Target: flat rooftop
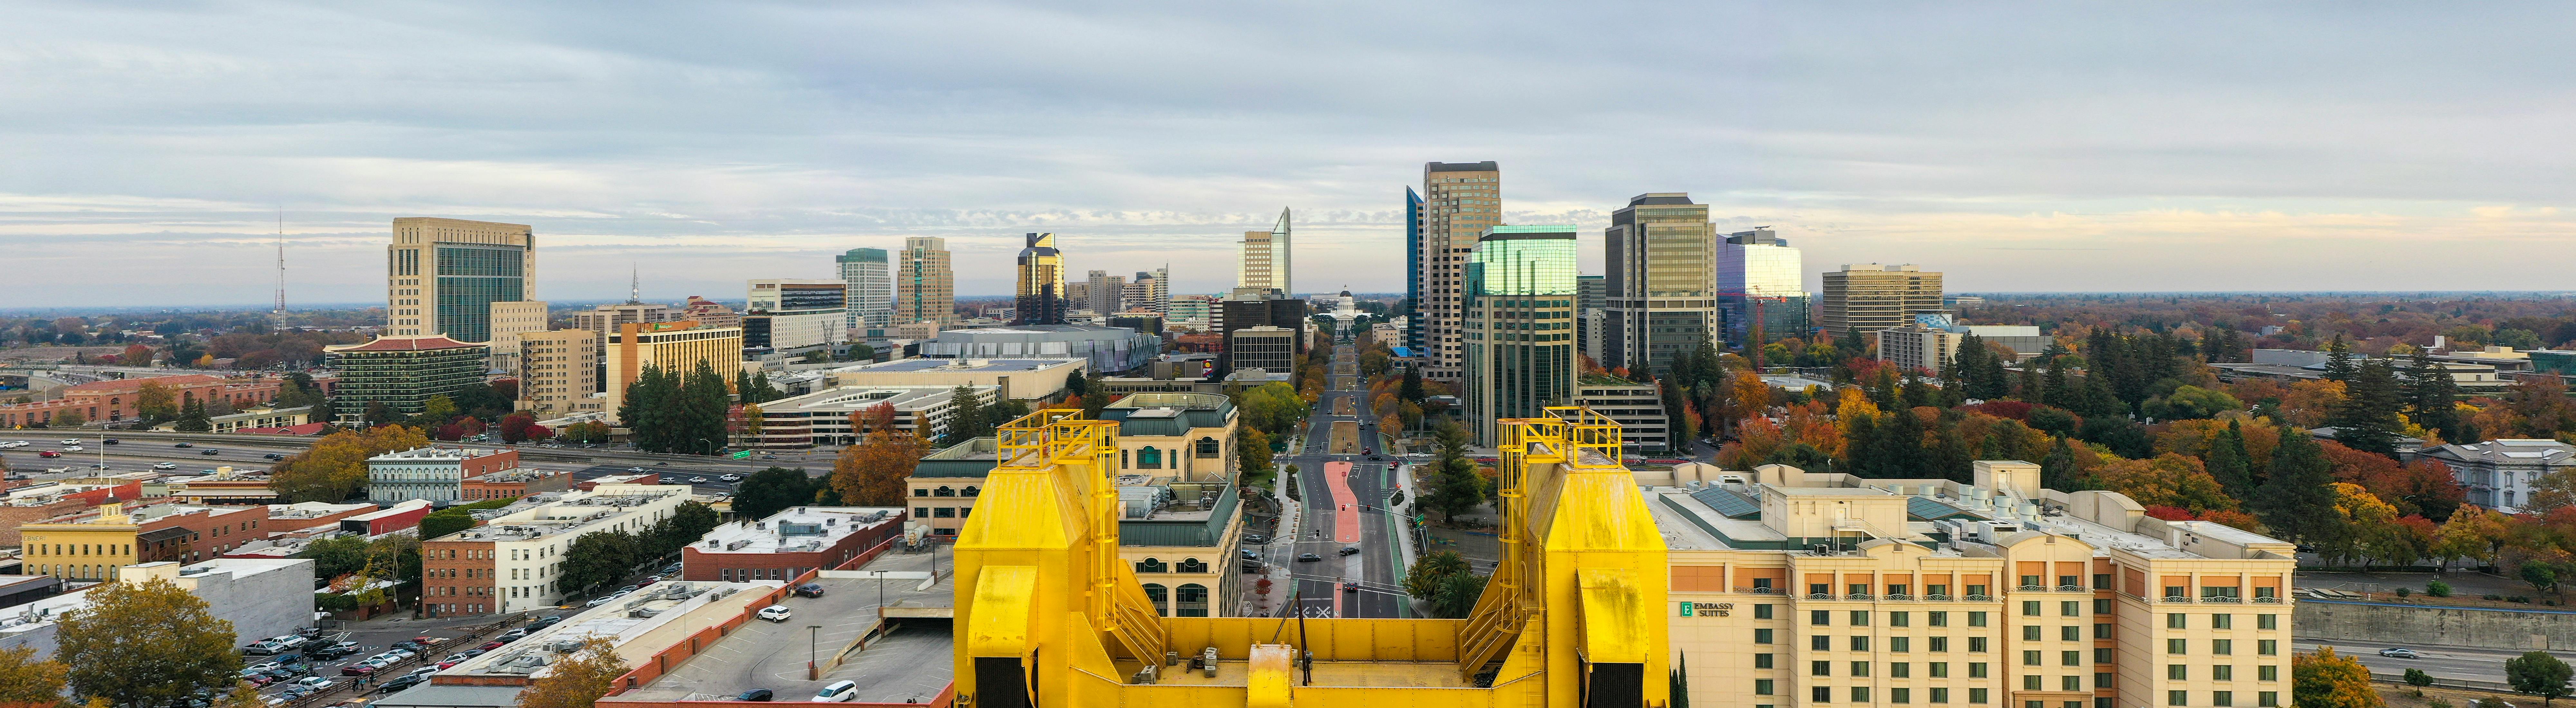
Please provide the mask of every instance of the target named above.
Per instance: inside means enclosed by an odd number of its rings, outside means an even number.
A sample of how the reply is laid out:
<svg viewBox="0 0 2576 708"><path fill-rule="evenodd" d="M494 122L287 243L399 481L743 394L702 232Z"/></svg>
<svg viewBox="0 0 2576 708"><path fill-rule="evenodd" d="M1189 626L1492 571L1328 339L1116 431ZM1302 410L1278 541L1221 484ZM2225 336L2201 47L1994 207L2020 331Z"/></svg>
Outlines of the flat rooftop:
<svg viewBox="0 0 2576 708"><path fill-rule="evenodd" d="M1023 359L936 359L914 358L833 369L833 373L916 372L939 371L973 373L1003 373L1036 371L1083 361L1075 358Z"/></svg>
<svg viewBox="0 0 2576 708"><path fill-rule="evenodd" d="M791 597L780 602L794 614L785 622L751 621L742 625L648 684L601 702L604 707L624 701L722 700L753 688L770 688L780 702L803 702L829 683L846 680L859 684L854 701L887 703L930 702L953 681L951 619L955 587L947 553L885 553L857 570L822 572L815 582L824 588L821 597ZM826 670L818 680L805 680L805 665L817 645ZM940 577L930 579L933 560L939 563Z"/></svg>
<svg viewBox="0 0 2576 708"><path fill-rule="evenodd" d="M699 553L775 553L820 551L860 530L897 523L904 509L892 508L807 506L790 508L762 520L729 522L714 529L693 545Z"/></svg>

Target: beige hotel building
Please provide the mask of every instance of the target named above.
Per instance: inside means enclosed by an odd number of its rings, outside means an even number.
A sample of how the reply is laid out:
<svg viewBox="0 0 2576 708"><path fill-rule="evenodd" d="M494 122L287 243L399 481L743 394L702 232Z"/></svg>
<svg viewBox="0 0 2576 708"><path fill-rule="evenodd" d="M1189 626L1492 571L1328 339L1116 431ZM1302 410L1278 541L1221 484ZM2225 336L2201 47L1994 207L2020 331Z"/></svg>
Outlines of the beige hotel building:
<svg viewBox="0 0 2576 708"><path fill-rule="evenodd" d="M2145 516L2140 506L2117 492L2040 490L2036 464L1979 461L1971 485L1944 480L1863 479L1775 465L1737 473L1694 464L1672 473L1640 472L1647 500L1670 551L1670 640L1694 707L1937 706L2017 708L2272 707L2289 701L2292 544L2208 522L2169 522Z"/></svg>

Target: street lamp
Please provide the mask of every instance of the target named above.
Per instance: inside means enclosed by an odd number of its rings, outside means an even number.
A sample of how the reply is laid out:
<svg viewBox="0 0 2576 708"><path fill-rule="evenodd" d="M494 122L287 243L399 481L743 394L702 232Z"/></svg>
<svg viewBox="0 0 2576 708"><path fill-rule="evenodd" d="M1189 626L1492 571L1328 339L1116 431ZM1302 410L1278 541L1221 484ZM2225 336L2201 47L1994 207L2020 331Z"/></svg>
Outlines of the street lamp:
<svg viewBox="0 0 2576 708"><path fill-rule="evenodd" d="M809 633L809 681L819 679L819 631L820 625L808 625Z"/></svg>

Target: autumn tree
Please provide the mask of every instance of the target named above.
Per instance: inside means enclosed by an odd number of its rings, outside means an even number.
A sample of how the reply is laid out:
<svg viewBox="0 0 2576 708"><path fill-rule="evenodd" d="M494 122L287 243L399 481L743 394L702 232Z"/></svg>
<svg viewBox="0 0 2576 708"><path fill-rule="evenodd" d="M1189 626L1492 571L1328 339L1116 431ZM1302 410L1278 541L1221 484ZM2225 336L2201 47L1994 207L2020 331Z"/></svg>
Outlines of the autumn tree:
<svg viewBox="0 0 2576 708"><path fill-rule="evenodd" d="M2188 510L2196 516L2212 511L2237 509L2238 501L2228 495L2223 485L2205 470L2199 459L2176 453L2166 453L2150 460L2123 459L2107 463L2091 471L2092 478L2101 488L2122 493L2141 505L2174 507Z"/></svg>
<svg viewBox="0 0 2576 708"><path fill-rule="evenodd" d="M52 706L61 703L61 694L66 685L68 669L64 664L50 659L37 660L33 646L21 646L0 651L0 706L21 707Z"/></svg>
<svg viewBox="0 0 2576 708"><path fill-rule="evenodd" d="M2320 647L2316 653L2293 656L2293 679L2292 704L2301 708L2384 708L2384 701L2371 686L2369 670L2357 661L2347 656L2339 656L2332 647Z"/></svg>
<svg viewBox="0 0 2576 708"><path fill-rule="evenodd" d="M361 431L345 431L327 436L306 450L290 456L272 468L270 487L291 502L319 501L334 502L345 500L366 486L367 480L367 459L390 452L428 446L428 439L420 430L401 426L385 426Z"/></svg>
<svg viewBox="0 0 2576 708"><path fill-rule="evenodd" d="M90 591L87 606L66 612L56 629L56 659L68 668L66 675L74 694L103 699L119 706L179 705L198 687L232 685L243 664L235 649L234 623L212 615L206 602L166 579L154 578L140 582L109 582Z"/></svg>
<svg viewBox="0 0 2576 708"><path fill-rule="evenodd" d="M624 660L616 653L613 638L593 636L584 639L579 649L569 657L556 662L547 667L545 676L540 677L517 695L517 704L523 708L590 708L614 687L614 682L627 671Z"/></svg>
<svg viewBox="0 0 2576 708"><path fill-rule="evenodd" d="M1238 427L1236 443L1239 473L1243 478L1250 479L1266 477L1272 470L1273 458L1270 436L1255 427Z"/></svg>
<svg viewBox="0 0 2576 708"><path fill-rule="evenodd" d="M905 483L928 448L925 442L911 432L892 426L889 407L886 418L874 421L861 444L844 447L835 462L830 484L838 492L844 504L883 507L904 505Z"/></svg>
<svg viewBox="0 0 2576 708"><path fill-rule="evenodd" d="M178 415L179 409L175 397L168 387L157 381L147 379L138 385L135 402L138 414L148 423L156 423L174 418Z"/></svg>

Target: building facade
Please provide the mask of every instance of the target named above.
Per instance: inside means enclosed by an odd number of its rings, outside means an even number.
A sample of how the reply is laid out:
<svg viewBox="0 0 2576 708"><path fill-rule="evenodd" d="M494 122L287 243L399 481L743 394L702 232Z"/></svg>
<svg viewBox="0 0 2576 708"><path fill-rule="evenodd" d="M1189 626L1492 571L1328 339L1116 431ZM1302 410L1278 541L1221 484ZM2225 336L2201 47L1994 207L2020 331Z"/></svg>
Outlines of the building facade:
<svg viewBox="0 0 2576 708"><path fill-rule="evenodd" d="M1189 393L1136 393L1105 406L1100 419L1119 422L1120 473L1125 474L1148 474L1185 482L1221 482L1234 478L1239 413L1225 394Z"/></svg>
<svg viewBox="0 0 2576 708"><path fill-rule="evenodd" d="M684 302L677 315L659 321L689 320L698 322L702 327L735 327L740 325L741 314L725 304L693 295Z"/></svg>
<svg viewBox="0 0 2576 708"><path fill-rule="evenodd" d="M1196 324L1204 325L1210 322L1221 299L1212 295L1190 294L1174 296L1169 300L1168 322Z"/></svg>
<svg viewBox="0 0 2576 708"><path fill-rule="evenodd" d="M1082 358L1091 374L1110 375L1146 367L1161 351L1161 337L1121 328L1090 325L1016 325L1012 326L942 330L934 340L916 344L918 356L929 359L1044 358Z"/></svg>
<svg viewBox="0 0 2576 708"><path fill-rule="evenodd" d="M250 542L269 538L267 506L208 506L181 504L145 505L113 501L70 516L22 525L19 530L23 548L24 573L48 575L71 581L99 581L115 578L118 569L140 563L167 562L190 563L211 559Z"/></svg>
<svg viewBox="0 0 2576 708"><path fill-rule="evenodd" d="M1123 311L1148 311L1164 315L1170 311L1168 267L1152 271L1137 271L1125 287Z"/></svg>
<svg viewBox="0 0 2576 708"><path fill-rule="evenodd" d="M602 411L614 417L622 406L626 388L639 378L645 365L687 374L702 362L728 380L741 371L742 351L742 328L703 328L691 320L653 324L626 324L605 343L602 356L606 366Z"/></svg>
<svg viewBox="0 0 2576 708"><path fill-rule="evenodd" d="M1785 337L1806 337L1812 328L1811 298L1804 289L1802 253L1767 227L1730 234L1718 246L1717 289L1725 339L1739 343L1765 344Z"/></svg>
<svg viewBox="0 0 2576 708"><path fill-rule="evenodd" d="M1574 405L1589 408L1619 423L1624 448L1637 452L1666 452L1673 449L1675 441L1670 432L1671 418L1663 407L1658 386L1650 383L1641 384L1604 373L1589 373L1578 376Z"/></svg>
<svg viewBox="0 0 2576 708"><path fill-rule="evenodd" d="M597 412L604 409L604 399L595 395L600 391L598 375L600 359L599 335L587 329L565 329L523 334L519 336L521 369L518 409L530 411L540 419L550 419L577 412Z"/></svg>
<svg viewBox="0 0 2576 708"><path fill-rule="evenodd" d="M1269 326L1238 328L1228 334L1226 351L1232 370L1259 369L1270 372L1294 372L1299 336L1298 331Z"/></svg>
<svg viewBox="0 0 2576 708"><path fill-rule="evenodd" d="M846 341L848 329L848 284L840 280L799 279L753 279L747 283L747 303L743 317L742 337L744 346L788 350L826 346Z"/></svg>
<svg viewBox="0 0 2576 708"><path fill-rule="evenodd" d="M167 391L174 403L184 409L190 403L207 404L221 402L240 410L273 401L282 387L283 377L230 378L201 374L184 375L106 380L74 385L59 390L60 397L53 400L14 404L0 404L0 427L19 427L49 425L59 416L69 412L86 422L114 422L139 417L139 395L147 384Z"/></svg>
<svg viewBox="0 0 2576 708"><path fill-rule="evenodd" d="M1913 321L1917 314L1942 314L1942 273L1920 271L1916 265L1846 264L1838 271L1824 272L1821 310L1823 335L1838 341L1855 333L1866 339L1878 331L1900 327Z"/></svg>
<svg viewBox="0 0 2576 708"><path fill-rule="evenodd" d="M1467 265L1466 380L1462 390L1470 427L1487 446L1499 441L1497 420L1542 416L1544 407L1571 403L1579 364L1574 351L1576 236L1572 225L1492 226L1479 241Z"/></svg>
<svg viewBox="0 0 2576 708"><path fill-rule="evenodd" d="M392 413L405 416L421 414L432 397L455 394L469 387L483 384L489 367L489 346L459 341L443 336L385 336L362 344L325 347L326 355L339 374L333 397L338 423L356 423L371 405L381 404Z"/></svg>
<svg viewBox="0 0 2576 708"><path fill-rule="evenodd" d="M1295 293L1291 283L1292 255L1292 227L1290 210L1284 207L1278 219L1271 229L1264 231L1245 231L1240 246L1237 287L1274 289L1284 293Z"/></svg>
<svg viewBox="0 0 2576 708"><path fill-rule="evenodd" d="M1111 276L1104 270L1091 270L1085 284L1083 304L1095 314L1106 314L1122 310L1127 280L1122 276Z"/></svg>
<svg viewBox="0 0 2576 708"><path fill-rule="evenodd" d="M1061 251L1056 248L1053 233L1027 233L1026 245L1017 258L1015 313L1014 325L1063 325L1067 308Z"/></svg>
<svg viewBox="0 0 2576 708"><path fill-rule="evenodd" d="M386 506L416 500L438 503L451 503L466 500L462 491L465 480L519 467L518 450L499 450L426 447L383 454L367 459L369 502Z"/></svg>
<svg viewBox="0 0 2576 708"><path fill-rule="evenodd" d="M2421 455L2441 462L2451 469L2457 482L2466 489L2468 503L2510 513L2518 513L2531 502L2534 484L2547 475L2576 466L2576 446L2550 439L2497 439L2472 444L2448 444L2424 450Z"/></svg>
<svg viewBox="0 0 2576 708"><path fill-rule="evenodd" d="M515 375L520 372L519 339L525 333L545 331L548 327L548 302L528 300L496 302L491 304L488 318L490 334L488 344L492 347L494 368Z"/></svg>
<svg viewBox="0 0 2576 708"><path fill-rule="evenodd" d="M1706 205L1693 203L1686 193L1650 193L1633 197L1627 206L1613 212L1612 225L1605 230L1605 354L1603 367L1647 365L1657 375L1668 373L1673 356L1715 342L1718 320L1715 295L1716 244Z"/></svg>
<svg viewBox="0 0 2576 708"><path fill-rule="evenodd" d="M899 258L895 278L896 295L895 320L898 325L927 322L945 324L955 322L954 301L954 276L950 253L945 246L944 239L935 237L908 237Z"/></svg>
<svg viewBox="0 0 2576 708"><path fill-rule="evenodd" d="M729 522L683 549L680 579L693 582L767 580L788 581L814 569L833 569L901 536L906 517L904 508L800 506L783 510L764 519Z"/></svg>
<svg viewBox="0 0 2576 708"><path fill-rule="evenodd" d="M885 249L857 247L835 257L837 271L846 286L846 308L845 329L858 331L862 337L882 337L884 330L892 325L894 297L891 264Z"/></svg>
<svg viewBox="0 0 2576 708"><path fill-rule="evenodd" d="M1420 195L1408 191L1407 213L1412 214L1408 253L1413 256L1414 281L1409 286L1417 332L1413 345L1422 362L1422 375L1428 379L1454 381L1464 377L1465 266L1485 230L1502 224L1499 167L1493 160L1473 163L1426 163Z"/></svg>
<svg viewBox="0 0 2576 708"><path fill-rule="evenodd" d="M1287 297L1282 291L1239 288L1219 304L1222 313L1213 329L1229 342L1234 331L1257 327L1274 327L1302 334L1308 323L1308 307L1305 301ZM1221 365L1229 369L1235 366L1230 352L1221 357ZM1302 353L1307 343L1303 336L1295 337L1296 351Z"/></svg>
<svg viewBox="0 0 2576 708"><path fill-rule="evenodd" d="M772 449L800 449L823 445L857 445L870 432L862 419L880 405L892 411L892 427L927 440L936 440L956 423L955 414L965 402L957 394L955 385L878 385L834 388L744 408L745 424L734 431L730 443L737 447ZM979 405L999 404L1001 387L994 385L967 386L970 397Z"/></svg>
<svg viewBox="0 0 2576 708"><path fill-rule="evenodd" d="M535 279L532 227L525 225L425 217L395 218L388 252L386 336L403 337L442 335L465 342L492 342L492 303L533 300Z"/></svg>
<svg viewBox="0 0 2576 708"><path fill-rule="evenodd" d="M617 331L620 325L631 323L647 324L668 322L684 319L679 310L665 304L654 303L629 302L625 303L600 305L591 310L573 313L571 324L573 328L589 330L602 340ZM693 297L692 304L700 301Z"/></svg>
<svg viewBox="0 0 2576 708"><path fill-rule="evenodd" d="M553 609L578 588L562 588L559 579L567 548L576 537L593 532L643 533L691 498L691 486L603 484L591 491L568 494L558 500L529 506L488 520L483 525L422 542L424 573L421 607L431 616L476 615Z"/></svg>

